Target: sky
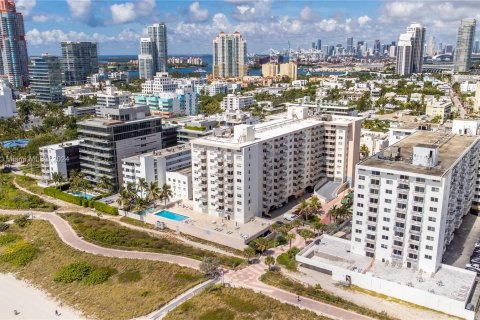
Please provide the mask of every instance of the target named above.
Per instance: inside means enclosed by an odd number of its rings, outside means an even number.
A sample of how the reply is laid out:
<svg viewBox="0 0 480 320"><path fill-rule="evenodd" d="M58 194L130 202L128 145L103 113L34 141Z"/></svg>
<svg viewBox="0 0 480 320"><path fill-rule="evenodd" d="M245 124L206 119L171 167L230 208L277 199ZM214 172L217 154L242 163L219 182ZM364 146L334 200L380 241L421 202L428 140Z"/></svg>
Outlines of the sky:
<svg viewBox="0 0 480 320"><path fill-rule="evenodd" d="M29 56L43 53L60 54L60 41L98 41L99 54L138 54L139 38L145 34L147 24L163 22L167 25L168 54L212 54L212 41L218 32L241 32L247 41L248 53L267 53L270 48L280 50L288 48L289 42L292 48L310 48L312 42L321 39L323 44L345 44L347 37L352 36L355 42L365 40L371 46L376 38L385 43L398 40L398 36L411 23L422 23L427 29L427 38L434 35L437 42L454 43L458 26L462 18L476 18L480 22L480 0L468 1L461 0L445 1L430 0L424 1L364 0L328 0L306 1L297 0L285 1L268 0L178 1L154 0L16 0L17 11L24 14Z"/></svg>

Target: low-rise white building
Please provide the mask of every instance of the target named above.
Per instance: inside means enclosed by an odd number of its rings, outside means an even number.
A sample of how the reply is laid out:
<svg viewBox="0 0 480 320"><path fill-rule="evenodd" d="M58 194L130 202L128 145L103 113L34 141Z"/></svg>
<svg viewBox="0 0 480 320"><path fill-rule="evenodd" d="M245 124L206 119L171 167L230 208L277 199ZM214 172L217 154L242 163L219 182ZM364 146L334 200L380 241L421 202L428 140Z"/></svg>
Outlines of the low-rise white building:
<svg viewBox="0 0 480 320"><path fill-rule="evenodd" d="M141 177L148 183L153 182L157 182L160 187L167 183L167 172L173 172L192 167L191 166L191 154L190 145L186 144L183 144L169 148L161 149L155 151L122 159L122 172L124 187L129 183L138 184Z"/></svg>
<svg viewBox="0 0 480 320"><path fill-rule="evenodd" d="M12 91L11 89L3 79L0 83L0 119L13 117L16 113L16 104L14 99L13 98Z"/></svg>
<svg viewBox="0 0 480 320"><path fill-rule="evenodd" d="M254 96L229 94L228 95L224 97L221 103L221 108L225 110L230 111L240 110L246 107L248 107L256 104L256 100L252 97Z"/></svg>
<svg viewBox="0 0 480 320"><path fill-rule="evenodd" d="M433 97L429 97L426 101L426 115L433 118L437 116L441 118L441 122L443 123L450 118L451 114L452 102L449 96L443 96L439 98Z"/></svg>
<svg viewBox="0 0 480 320"><path fill-rule="evenodd" d="M190 166L176 171L166 171L166 184L170 185L173 195L172 199L175 200L185 199L188 200L192 200L193 196L192 187L192 170Z"/></svg>
<svg viewBox="0 0 480 320"><path fill-rule="evenodd" d="M362 129L361 132L360 145L360 149L364 144L368 148L369 152L369 156L374 155L389 145L389 134L387 133L371 131L366 129Z"/></svg>
<svg viewBox="0 0 480 320"><path fill-rule="evenodd" d="M58 144L44 146L39 148L39 152L42 175L41 185L49 185L54 173L60 173L67 180L71 171L80 169L79 148L80 140L72 140L74 141L69 141Z"/></svg>

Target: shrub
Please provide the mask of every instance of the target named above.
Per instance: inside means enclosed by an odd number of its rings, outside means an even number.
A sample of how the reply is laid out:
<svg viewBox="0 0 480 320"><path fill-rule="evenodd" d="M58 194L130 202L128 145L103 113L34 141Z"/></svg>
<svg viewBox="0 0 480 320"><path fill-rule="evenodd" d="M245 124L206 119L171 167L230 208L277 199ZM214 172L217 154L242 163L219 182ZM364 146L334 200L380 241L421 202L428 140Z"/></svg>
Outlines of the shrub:
<svg viewBox="0 0 480 320"><path fill-rule="evenodd" d="M217 309L205 312L198 318L201 320L211 320L216 319L229 320L233 320L235 317L235 313L232 311L225 308L219 308Z"/></svg>
<svg viewBox="0 0 480 320"><path fill-rule="evenodd" d="M14 223L18 226L22 228L26 227L30 222L27 216L21 216L23 217L16 218L14 221Z"/></svg>
<svg viewBox="0 0 480 320"><path fill-rule="evenodd" d="M54 282L71 283L75 281L80 281L87 277L92 271L92 267L84 262L76 262L78 263L73 263L62 267L56 274L54 278Z"/></svg>
<svg viewBox="0 0 480 320"><path fill-rule="evenodd" d="M0 234L0 244L1 246L17 241L22 239L22 238L19 234L11 233Z"/></svg>
<svg viewBox="0 0 480 320"><path fill-rule="evenodd" d="M117 271L117 270L112 268L104 267L98 267L94 269L93 269L84 280L84 283L88 285L93 285L100 284L106 281L110 278L110 276L118 272Z"/></svg>
<svg viewBox="0 0 480 320"><path fill-rule="evenodd" d="M38 251L38 249L32 244L26 241L21 240L11 243L6 246L2 255L0 255L0 261L7 262L14 266L24 266L33 260Z"/></svg>
<svg viewBox="0 0 480 320"><path fill-rule="evenodd" d="M97 201L93 200L89 200L66 193L59 190L51 187L44 188L44 193L49 196L80 206L86 207L90 207L94 208L99 211L104 213L114 215L118 215L118 209L107 204Z"/></svg>
<svg viewBox="0 0 480 320"><path fill-rule="evenodd" d="M93 206L97 211L101 211L101 212L112 215L118 215L118 208L111 206L101 202L95 201L94 200Z"/></svg>
<svg viewBox="0 0 480 320"><path fill-rule="evenodd" d="M127 283L136 282L140 281L142 277L140 272L137 270L127 270L119 275L119 281L123 283Z"/></svg>
<svg viewBox="0 0 480 320"><path fill-rule="evenodd" d="M4 231L8 230L9 226L9 225L3 222L0 222L0 232L4 232Z"/></svg>

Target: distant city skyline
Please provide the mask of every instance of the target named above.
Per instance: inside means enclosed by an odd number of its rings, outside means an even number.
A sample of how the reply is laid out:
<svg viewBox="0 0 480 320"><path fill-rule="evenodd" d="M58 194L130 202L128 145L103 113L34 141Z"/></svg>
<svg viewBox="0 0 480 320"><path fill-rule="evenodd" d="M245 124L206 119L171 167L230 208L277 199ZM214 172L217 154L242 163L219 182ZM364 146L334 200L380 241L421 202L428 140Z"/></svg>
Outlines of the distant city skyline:
<svg viewBox="0 0 480 320"><path fill-rule="evenodd" d="M226 0L222 1L157 1L153 0L123 1L62 0L54 1L16 0L18 10L24 14L29 53L34 56L45 52L60 55L59 41L98 41L99 55L123 54L138 54L139 39L146 35L146 28L148 24L164 22L168 29L169 54L212 54L211 41L221 31L229 33L239 31L245 37L250 53L264 53L270 48L287 49L289 40L292 48L310 48L312 42L322 39L323 45L342 43L345 47L347 37L353 37L355 42L362 40L372 43L378 39L382 44L398 40L398 36L409 23L420 23L428 29L427 36L434 35L438 42L454 44L459 21L465 18L480 18L477 1L415 1L321 1Z"/></svg>

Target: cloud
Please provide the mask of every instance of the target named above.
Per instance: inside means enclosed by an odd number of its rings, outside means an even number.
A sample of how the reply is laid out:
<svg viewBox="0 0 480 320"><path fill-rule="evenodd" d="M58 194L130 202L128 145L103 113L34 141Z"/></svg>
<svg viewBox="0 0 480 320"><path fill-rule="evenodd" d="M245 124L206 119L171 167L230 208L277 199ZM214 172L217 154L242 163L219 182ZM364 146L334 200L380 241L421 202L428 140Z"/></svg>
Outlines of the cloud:
<svg viewBox="0 0 480 320"><path fill-rule="evenodd" d="M315 24L319 29L323 31L330 32L335 31L337 28L337 24L338 24L337 20L333 19L334 18L330 18L328 19L324 19L319 22Z"/></svg>
<svg viewBox="0 0 480 320"><path fill-rule="evenodd" d="M154 10L156 6L155 0L139 0L134 2L127 2L118 4L114 4L110 6L112 21L115 24L123 24L132 22L136 21L140 18L154 15Z"/></svg>
<svg viewBox="0 0 480 320"><path fill-rule="evenodd" d="M80 21L85 23L90 26L96 26L104 24L96 19L92 6L92 0L66 0L71 14L73 18Z"/></svg>
<svg viewBox="0 0 480 320"><path fill-rule="evenodd" d="M318 19L319 19L320 15L319 13L312 9L308 6L304 6L300 12L299 16L300 20L305 21L312 21Z"/></svg>
<svg viewBox="0 0 480 320"><path fill-rule="evenodd" d="M88 34L84 32L72 31L65 32L59 29L55 29L40 31L35 28L28 31L26 35L26 38L29 45L38 46L57 44L63 41L91 41L100 43L113 42L117 43L120 42L137 42L141 35L135 31L129 28L122 30L117 36L111 36L98 33Z"/></svg>
<svg viewBox="0 0 480 320"><path fill-rule="evenodd" d="M189 12L190 18L192 21L196 21L203 22L207 20L208 20L208 9L204 8L205 9L200 8L200 6L199 2L193 2L189 7Z"/></svg>
<svg viewBox="0 0 480 320"><path fill-rule="evenodd" d="M17 0L16 3L16 7L17 11L22 13L24 16L28 16L30 15L30 11L36 6L36 0Z"/></svg>
<svg viewBox="0 0 480 320"><path fill-rule="evenodd" d="M235 3L237 4L232 15L236 20L241 21L254 21L259 19L268 17L271 13L271 6L272 0L243 1L237 1L230 1L231 3Z"/></svg>
<svg viewBox="0 0 480 320"><path fill-rule="evenodd" d="M36 15L32 17L32 19L33 21L38 23L42 23L46 22L50 20L50 17L46 15Z"/></svg>
<svg viewBox="0 0 480 320"><path fill-rule="evenodd" d="M357 22L358 20L358 24L362 26L366 24L370 21L372 20L369 16L366 15L358 17Z"/></svg>

